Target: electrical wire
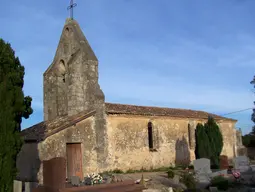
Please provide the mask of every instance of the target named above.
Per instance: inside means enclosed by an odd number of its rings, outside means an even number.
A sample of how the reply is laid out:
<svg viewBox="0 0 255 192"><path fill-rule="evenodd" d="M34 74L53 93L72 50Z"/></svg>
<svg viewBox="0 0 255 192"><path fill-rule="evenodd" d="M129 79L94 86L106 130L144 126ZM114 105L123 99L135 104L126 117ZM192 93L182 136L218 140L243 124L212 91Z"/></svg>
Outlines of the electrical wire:
<svg viewBox="0 0 255 192"><path fill-rule="evenodd" d="M249 108L248 108L236 111L230 112L222 115L220 116L224 116L232 114L241 112L246 111L251 109L255 109L255 107L251 107Z"/></svg>

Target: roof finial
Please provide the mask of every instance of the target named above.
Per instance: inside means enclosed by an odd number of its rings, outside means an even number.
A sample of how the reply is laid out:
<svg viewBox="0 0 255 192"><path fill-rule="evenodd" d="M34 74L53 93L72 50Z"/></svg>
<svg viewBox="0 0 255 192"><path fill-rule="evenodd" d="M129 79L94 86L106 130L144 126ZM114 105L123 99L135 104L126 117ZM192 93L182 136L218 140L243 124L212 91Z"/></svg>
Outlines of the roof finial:
<svg viewBox="0 0 255 192"><path fill-rule="evenodd" d="M70 4L67 9L68 10L70 10L70 17L73 21L73 8L78 5L75 3L73 3L73 0L70 0Z"/></svg>

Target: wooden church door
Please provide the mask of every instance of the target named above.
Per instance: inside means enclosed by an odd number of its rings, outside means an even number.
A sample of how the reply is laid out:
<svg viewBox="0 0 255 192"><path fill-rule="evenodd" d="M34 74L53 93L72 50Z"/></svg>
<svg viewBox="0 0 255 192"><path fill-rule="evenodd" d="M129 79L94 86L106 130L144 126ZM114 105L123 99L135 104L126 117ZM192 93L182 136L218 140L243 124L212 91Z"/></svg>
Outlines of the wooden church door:
<svg viewBox="0 0 255 192"><path fill-rule="evenodd" d="M71 143L66 145L67 159L67 175L70 180L71 176L78 176L83 180L82 162L82 157L81 144L79 143Z"/></svg>

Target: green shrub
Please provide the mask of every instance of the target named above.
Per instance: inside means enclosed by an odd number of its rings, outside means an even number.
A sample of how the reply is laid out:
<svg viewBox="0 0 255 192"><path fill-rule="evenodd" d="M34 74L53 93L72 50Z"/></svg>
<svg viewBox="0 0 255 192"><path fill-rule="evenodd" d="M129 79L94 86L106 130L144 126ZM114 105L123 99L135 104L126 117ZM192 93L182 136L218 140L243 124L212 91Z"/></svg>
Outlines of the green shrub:
<svg viewBox="0 0 255 192"><path fill-rule="evenodd" d="M227 179L222 176L217 176L213 178L212 178L211 182L211 186L219 188L217 189L219 190L227 190L229 188L229 184L228 179Z"/></svg>
<svg viewBox="0 0 255 192"><path fill-rule="evenodd" d="M125 172L128 173L135 173L137 171L130 169L129 169Z"/></svg>
<svg viewBox="0 0 255 192"><path fill-rule="evenodd" d="M173 192L183 192L184 190L180 188L175 188L174 187Z"/></svg>
<svg viewBox="0 0 255 192"><path fill-rule="evenodd" d="M196 144L195 151L196 159L203 158L207 158L211 160L211 164L214 165L219 165L219 157L221 153L223 146L223 139L221 131L218 125L215 120L211 117L209 116L207 121L204 125L199 123L198 123L196 128L195 135Z"/></svg>
<svg viewBox="0 0 255 192"><path fill-rule="evenodd" d="M156 172L162 172L170 170L169 169L169 167L161 167L157 168L151 169L151 171Z"/></svg>
<svg viewBox="0 0 255 192"><path fill-rule="evenodd" d="M193 165L189 165L188 168L190 169L194 169L194 166Z"/></svg>
<svg viewBox="0 0 255 192"><path fill-rule="evenodd" d="M111 172L113 173L125 173L123 171L119 169L116 169Z"/></svg>
<svg viewBox="0 0 255 192"><path fill-rule="evenodd" d="M184 165L179 164L181 165L176 165L175 169L180 170L184 170L188 167Z"/></svg>
<svg viewBox="0 0 255 192"><path fill-rule="evenodd" d="M189 172L188 172L184 171L186 172L181 173L180 182L184 184L186 184L184 185L188 188L186 189L195 189L196 187L196 180L193 173Z"/></svg>
<svg viewBox="0 0 255 192"><path fill-rule="evenodd" d="M173 178L175 174L173 170L169 169L167 172L168 178Z"/></svg>

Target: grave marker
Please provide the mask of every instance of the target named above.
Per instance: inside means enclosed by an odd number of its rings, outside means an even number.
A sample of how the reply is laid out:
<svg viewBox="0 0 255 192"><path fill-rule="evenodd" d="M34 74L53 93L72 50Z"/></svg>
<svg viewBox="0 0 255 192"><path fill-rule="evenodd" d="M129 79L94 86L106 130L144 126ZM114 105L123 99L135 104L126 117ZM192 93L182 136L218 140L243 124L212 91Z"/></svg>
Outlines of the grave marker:
<svg viewBox="0 0 255 192"><path fill-rule="evenodd" d="M17 180L14 180L13 185L13 191L16 192L22 192L22 182Z"/></svg>
<svg viewBox="0 0 255 192"><path fill-rule="evenodd" d="M248 157L244 156L237 156L239 157L234 158L234 168L240 171L241 172L245 172L249 170L250 170L249 160Z"/></svg>
<svg viewBox="0 0 255 192"><path fill-rule="evenodd" d="M228 169L229 167L228 156L224 155L221 155L220 158L220 167L221 171L223 169Z"/></svg>
<svg viewBox="0 0 255 192"><path fill-rule="evenodd" d="M205 158L200 158L202 159L198 159L193 161L194 169L195 173L197 178L200 183L209 183L210 181L210 176L212 172L210 168L210 160Z"/></svg>

